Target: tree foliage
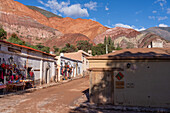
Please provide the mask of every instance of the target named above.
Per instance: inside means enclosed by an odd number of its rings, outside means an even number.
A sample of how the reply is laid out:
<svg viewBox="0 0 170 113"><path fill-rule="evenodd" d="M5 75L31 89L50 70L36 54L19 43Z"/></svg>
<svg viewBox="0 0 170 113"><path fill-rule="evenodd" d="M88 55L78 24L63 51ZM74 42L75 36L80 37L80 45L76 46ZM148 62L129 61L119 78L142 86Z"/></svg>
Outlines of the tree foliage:
<svg viewBox="0 0 170 113"><path fill-rule="evenodd" d="M41 44L35 45L33 45L26 43L20 39L18 37L14 32L8 40L7 38L7 41L13 43L26 46L29 47L42 51L48 53L50 52L50 48L42 45Z"/></svg>
<svg viewBox="0 0 170 113"><path fill-rule="evenodd" d="M7 32L2 28L4 27L0 26L0 40L6 39L7 36Z"/></svg>
<svg viewBox="0 0 170 113"><path fill-rule="evenodd" d="M77 48L75 46L68 43L64 45L66 46L62 48L61 47L60 53L64 53L75 52L77 51Z"/></svg>
<svg viewBox="0 0 170 113"><path fill-rule="evenodd" d="M81 41L77 41L77 48L78 50L82 50L88 52L88 50L91 50L93 45L94 44L89 43L89 41L85 40L86 41L82 40L79 40Z"/></svg>
<svg viewBox="0 0 170 113"><path fill-rule="evenodd" d="M53 46L54 52L55 53L59 52L59 48L58 48L55 46Z"/></svg>
<svg viewBox="0 0 170 113"><path fill-rule="evenodd" d="M105 44L100 43L100 44L97 45L92 47L92 54L93 56L97 55L101 55L106 53L106 48Z"/></svg>
<svg viewBox="0 0 170 113"><path fill-rule="evenodd" d="M53 46L54 53L58 55L60 54L58 53L64 53L75 52L79 50L82 50L88 52L88 50L92 50L92 55L101 55L106 54L106 45L108 48L108 53L112 52L114 50L119 50L123 49L119 46L119 43L115 49L114 43L109 35L109 37L106 37L105 35L104 42L103 44L101 43L94 46L92 46L94 45L88 42L90 41L86 41L80 40L82 41L77 41L77 42L76 46L72 45L69 43L65 44L65 47L64 47L60 49L55 46ZM14 32L9 39L7 39L8 42L15 43L20 45L24 45L41 51L48 53L50 52L50 48L40 44L36 45L32 45L28 43L26 43L20 39L18 37ZM2 39L6 37L6 33L1 27L0 32L0 38Z"/></svg>
<svg viewBox="0 0 170 113"><path fill-rule="evenodd" d="M8 40L7 38L7 41L13 43L21 45L25 45L25 42L18 38L18 37L14 32Z"/></svg>

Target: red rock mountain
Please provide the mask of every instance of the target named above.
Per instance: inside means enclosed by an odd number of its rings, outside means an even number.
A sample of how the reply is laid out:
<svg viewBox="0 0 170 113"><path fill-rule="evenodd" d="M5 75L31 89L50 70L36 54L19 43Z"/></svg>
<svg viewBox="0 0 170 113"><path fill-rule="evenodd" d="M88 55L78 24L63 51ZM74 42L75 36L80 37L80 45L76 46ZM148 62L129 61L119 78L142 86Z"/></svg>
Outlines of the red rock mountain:
<svg viewBox="0 0 170 113"><path fill-rule="evenodd" d="M3 27L8 33L9 34L16 33L20 39L21 38L23 40L32 44L44 43L45 41L51 39L49 38L53 38L54 39L59 37L62 36L62 33L55 29L50 27L51 24L50 24L49 20L45 16L38 12L30 9L24 5L18 2L11 0L0 0L0 24L4 26Z"/></svg>
<svg viewBox="0 0 170 113"><path fill-rule="evenodd" d="M141 33L133 29L124 28L120 27L114 27L116 28L109 29L104 32L101 34L95 37L93 41L96 44L103 43L104 41L105 36L108 37L110 36L111 38L114 42L115 47L119 46L118 45L122 48L145 48L153 42L156 44L161 43L163 43L163 46L166 47L167 47L167 43L168 44L166 40L155 34L151 33Z"/></svg>
<svg viewBox="0 0 170 113"><path fill-rule="evenodd" d="M2 24L4 29L10 34L15 33L23 40L32 44L36 44L41 43L48 46L52 48L54 46L59 47L63 47L66 43L70 43L75 45L77 40L90 40L93 44L93 42L96 44L105 42L104 41L104 37L106 36L110 36L114 42L115 46L119 45L123 48L130 48L147 47L151 42L156 41L156 43L160 42L166 45L167 41L153 33L141 33L132 29L122 28L118 27L110 29L106 27L95 21L84 19L79 18L77 19L73 19L68 17L64 18L52 17L49 18L45 16L36 10L28 8L28 7L16 1L12 0L0 0L0 24Z"/></svg>
<svg viewBox="0 0 170 113"><path fill-rule="evenodd" d="M67 18L62 18L54 17L48 18L39 12L35 10L30 9L26 6L16 1L12 0L0 0L0 24L2 24L4 29L9 33L16 33L22 40L27 41L32 44L44 43L47 42L52 39L56 42L63 34L72 33L80 33L86 36L88 36L83 39L86 40L87 37L91 39L89 40L93 40L97 35L102 33L103 32L109 28L105 27L99 23L91 20L85 19L74 19L66 17ZM67 36L70 41L72 39ZM66 44L64 42L62 46ZM49 44L44 44L47 45Z"/></svg>
<svg viewBox="0 0 170 113"><path fill-rule="evenodd" d="M28 7L16 1L12 0L0 0L0 11L2 12L6 12L8 14L19 15L17 16L24 17L29 17L36 20L38 22L44 25L52 27L51 26L51 25L49 21L47 20L49 19L37 11L29 9Z"/></svg>
<svg viewBox="0 0 170 113"><path fill-rule="evenodd" d="M118 38L119 37L123 37L123 36L128 38L132 38L135 37L141 33L135 30L131 29L130 29L119 27L114 27L116 28L109 29L104 32L96 37L95 37L93 41L94 41L95 44L102 43L103 43L105 36L108 37L110 36L112 40L114 40Z"/></svg>
<svg viewBox="0 0 170 113"><path fill-rule="evenodd" d="M52 27L57 29L64 34L69 33L80 33L85 35L91 39L92 40L98 35L102 33L108 29L109 28L105 27L99 23L98 22L86 19L80 19L82 18L74 19L68 17L64 18L50 17L52 18L49 18L50 23L54 26Z"/></svg>
<svg viewBox="0 0 170 113"><path fill-rule="evenodd" d="M76 42L82 40L86 40L90 42L91 43L93 43L88 37L82 34L78 33L71 33L73 34L69 33L70 34L63 34L65 35L57 39L53 40L54 39L49 40L44 44L47 46L53 48L53 45L58 45L56 46L60 48L65 46L65 44L69 43L76 46Z"/></svg>

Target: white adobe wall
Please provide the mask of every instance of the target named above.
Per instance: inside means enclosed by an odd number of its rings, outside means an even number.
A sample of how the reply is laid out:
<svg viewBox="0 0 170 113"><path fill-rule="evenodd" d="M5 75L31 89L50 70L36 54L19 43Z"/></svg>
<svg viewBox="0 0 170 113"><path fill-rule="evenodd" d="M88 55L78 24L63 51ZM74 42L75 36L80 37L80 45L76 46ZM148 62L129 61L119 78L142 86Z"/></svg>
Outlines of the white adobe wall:
<svg viewBox="0 0 170 113"><path fill-rule="evenodd" d="M51 82L49 81L55 77L55 72L54 57L50 56L44 55L41 53L33 51L28 50L24 48L16 47L8 44L0 43L1 47L2 48L0 48L2 52L4 51L5 53L1 53L0 51L0 58L3 59L3 57L8 64L8 58L10 58L12 56L14 60L14 62L18 65L21 70L24 70L24 66L26 62L28 64L27 67L32 67L33 70L35 70L37 71L34 71L35 79L35 81L39 81L36 83L40 84L40 81L43 80L44 80L46 66L47 62L49 62L50 66L48 78L48 83ZM8 51L8 47L9 47L21 50L21 55L19 55L14 52L12 52ZM27 57L27 55L29 55L34 56L39 58L37 58ZM53 60L54 61L43 61L44 58L45 60L45 58L49 60ZM21 71L23 75L26 75L25 71ZM25 56L20 56L23 55Z"/></svg>
<svg viewBox="0 0 170 113"><path fill-rule="evenodd" d="M152 42L152 47L158 47L163 48L163 41L159 39L156 40Z"/></svg>

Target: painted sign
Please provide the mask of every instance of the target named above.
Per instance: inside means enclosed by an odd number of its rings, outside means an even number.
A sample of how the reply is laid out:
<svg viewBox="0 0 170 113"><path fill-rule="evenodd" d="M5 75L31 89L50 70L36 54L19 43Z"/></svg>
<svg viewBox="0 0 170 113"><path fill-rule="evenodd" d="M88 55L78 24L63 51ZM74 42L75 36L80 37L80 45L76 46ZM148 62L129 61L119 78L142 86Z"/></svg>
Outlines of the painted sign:
<svg viewBox="0 0 170 113"><path fill-rule="evenodd" d="M123 89L124 87L124 81L116 81L116 89Z"/></svg>
<svg viewBox="0 0 170 113"><path fill-rule="evenodd" d="M119 81L120 80L125 76L120 72L116 75L116 77Z"/></svg>

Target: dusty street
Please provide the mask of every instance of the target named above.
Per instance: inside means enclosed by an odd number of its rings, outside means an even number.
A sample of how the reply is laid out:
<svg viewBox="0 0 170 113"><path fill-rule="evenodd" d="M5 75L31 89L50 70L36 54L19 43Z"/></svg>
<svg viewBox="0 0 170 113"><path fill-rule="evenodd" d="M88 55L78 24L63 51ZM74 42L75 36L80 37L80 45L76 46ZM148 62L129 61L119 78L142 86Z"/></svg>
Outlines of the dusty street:
<svg viewBox="0 0 170 113"><path fill-rule="evenodd" d="M51 87L44 89L39 90L31 93L26 93L19 95L9 96L4 98L0 98L0 112L16 113L40 113L38 112L45 113L66 113L70 111L70 110L69 106L73 104L74 100L78 99L79 97L83 95L83 91L87 89L88 89L89 85L88 77L84 78L82 78L63 84L57 86Z"/></svg>

